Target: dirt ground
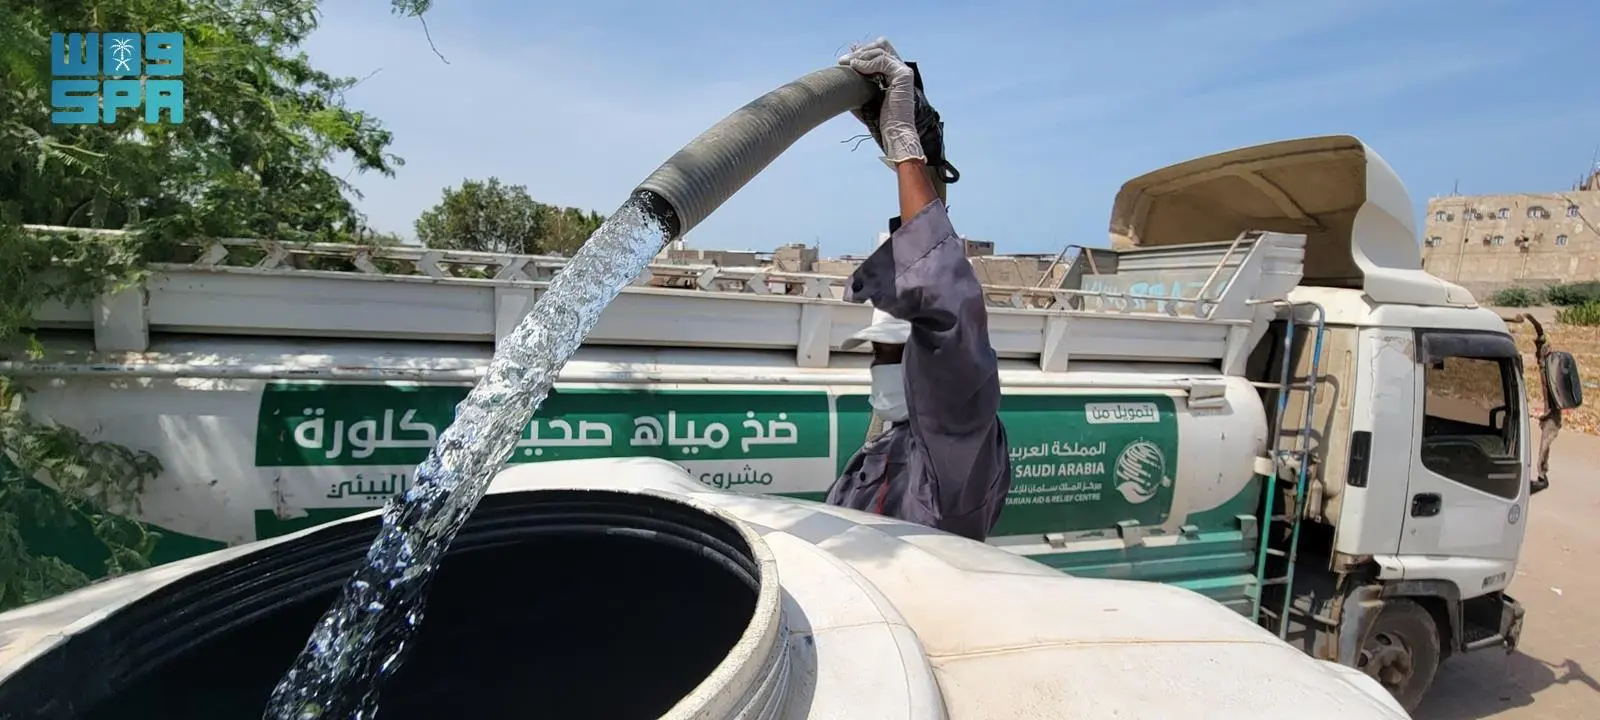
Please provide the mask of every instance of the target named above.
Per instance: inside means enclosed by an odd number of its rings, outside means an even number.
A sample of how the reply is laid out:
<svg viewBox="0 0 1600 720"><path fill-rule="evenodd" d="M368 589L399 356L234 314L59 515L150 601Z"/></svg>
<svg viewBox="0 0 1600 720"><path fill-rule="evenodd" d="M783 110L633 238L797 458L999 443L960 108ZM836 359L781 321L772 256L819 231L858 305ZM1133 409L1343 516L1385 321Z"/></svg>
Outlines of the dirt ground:
<svg viewBox="0 0 1600 720"><path fill-rule="evenodd" d="M1501 720L1600 720L1600 681L1591 673L1600 673L1600 566L1595 559L1600 552L1600 487L1595 481L1600 461L1600 437L1564 431L1552 448L1550 489L1532 498L1526 543L1510 593L1528 609L1520 649L1513 654L1486 651L1446 661L1430 694L1415 714L1417 720L1476 720L1489 717ZM1586 364L1585 370L1600 370L1600 365Z"/></svg>

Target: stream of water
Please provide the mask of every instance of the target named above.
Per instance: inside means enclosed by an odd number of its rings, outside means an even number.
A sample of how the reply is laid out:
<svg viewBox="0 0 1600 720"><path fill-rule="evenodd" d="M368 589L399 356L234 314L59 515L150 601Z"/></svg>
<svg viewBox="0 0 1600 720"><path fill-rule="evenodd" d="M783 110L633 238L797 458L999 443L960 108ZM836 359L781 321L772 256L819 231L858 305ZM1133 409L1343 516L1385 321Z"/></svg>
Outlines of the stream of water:
<svg viewBox="0 0 1600 720"><path fill-rule="evenodd" d="M380 529L361 568L351 578L339 598L318 622L303 650L272 692L263 720L372 720L377 715L380 684L398 669L407 645L423 617L427 585L446 550L512 452L520 434L548 394L562 367L579 347L609 303L645 269L667 239L665 229L638 199L631 199L611 216L556 276L530 312L496 350L485 375L457 407L455 417L416 472L417 481L403 496L391 500L383 511Z"/></svg>

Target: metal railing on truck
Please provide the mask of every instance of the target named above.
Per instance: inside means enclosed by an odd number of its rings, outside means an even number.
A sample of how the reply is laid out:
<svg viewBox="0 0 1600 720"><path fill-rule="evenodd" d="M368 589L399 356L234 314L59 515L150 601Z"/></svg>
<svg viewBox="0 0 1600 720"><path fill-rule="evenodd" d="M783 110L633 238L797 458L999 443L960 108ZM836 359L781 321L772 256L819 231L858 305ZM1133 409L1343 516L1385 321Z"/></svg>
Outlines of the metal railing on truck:
<svg viewBox="0 0 1600 720"><path fill-rule="evenodd" d="M151 280L118 296L101 298L93 308L48 306L37 315L41 326L94 328L100 352L143 351L151 332L420 340L496 341L531 308L543 286L565 266L565 258L408 247L285 242L247 239L199 239L177 243L172 261L154 264ZM1257 305L1284 299L1301 277L1305 236L1251 232L1226 243L1079 254L1067 275L1069 287L987 286L993 344L1004 358L1037 358L1044 371L1064 371L1068 359L1218 363L1245 355L1254 332L1230 332L1229 327L1253 328L1271 320ZM595 344L795 350L798 367L823 367L840 342L869 321L869 309L840 302L847 277L756 268L656 263L608 310L589 340ZM36 232L122 233L29 225ZM1161 277L1203 277L1199 285L1161 281Z"/></svg>

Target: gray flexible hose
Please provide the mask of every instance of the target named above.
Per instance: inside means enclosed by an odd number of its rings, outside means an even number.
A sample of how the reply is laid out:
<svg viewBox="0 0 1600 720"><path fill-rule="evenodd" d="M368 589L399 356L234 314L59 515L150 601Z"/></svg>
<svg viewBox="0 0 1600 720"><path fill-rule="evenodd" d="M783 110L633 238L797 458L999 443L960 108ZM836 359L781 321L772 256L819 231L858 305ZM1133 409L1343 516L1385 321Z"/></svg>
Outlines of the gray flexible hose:
<svg viewBox="0 0 1600 720"><path fill-rule="evenodd" d="M875 84L846 67L832 67L812 72L752 101L701 134L664 163L638 186L634 195L644 195L649 206L669 228L668 237L679 237L700 223L798 139L832 117L869 103L881 91ZM940 199L946 196L944 176L930 168L927 175ZM867 441L881 432L884 422L874 413L867 435Z"/></svg>
<svg viewBox="0 0 1600 720"><path fill-rule="evenodd" d="M674 225L672 237L680 236L697 225L807 132L835 116L870 102L879 91L875 84L846 67L831 67L808 74L752 101L707 130L666 161L639 185L636 191L652 193L669 204L676 218L662 218Z"/></svg>

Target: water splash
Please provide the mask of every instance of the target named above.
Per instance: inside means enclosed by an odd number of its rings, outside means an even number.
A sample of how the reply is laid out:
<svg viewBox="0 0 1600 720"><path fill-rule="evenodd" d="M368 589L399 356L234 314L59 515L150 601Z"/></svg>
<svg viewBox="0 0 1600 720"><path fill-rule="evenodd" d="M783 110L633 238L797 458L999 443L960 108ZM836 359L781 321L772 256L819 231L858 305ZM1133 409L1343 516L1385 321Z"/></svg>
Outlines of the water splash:
<svg viewBox="0 0 1600 720"><path fill-rule="evenodd" d="M605 308L647 265L668 239L666 230L637 195L608 219L551 282L532 310L499 345L484 377L456 408L456 417L416 471L417 482L400 498L390 499L382 514L381 526L363 565L351 578L338 599L316 625L304 649L271 694L263 720L370 719L376 717L380 684L396 671L423 615L427 585L446 549L513 450L519 436L549 392L559 372L592 329Z"/></svg>

